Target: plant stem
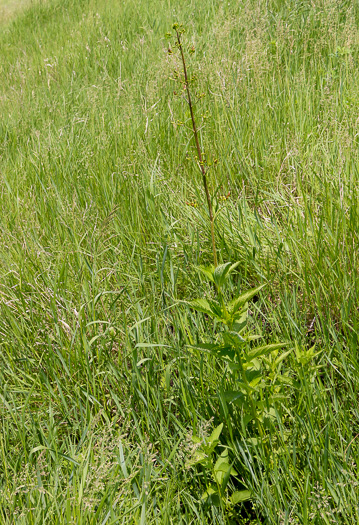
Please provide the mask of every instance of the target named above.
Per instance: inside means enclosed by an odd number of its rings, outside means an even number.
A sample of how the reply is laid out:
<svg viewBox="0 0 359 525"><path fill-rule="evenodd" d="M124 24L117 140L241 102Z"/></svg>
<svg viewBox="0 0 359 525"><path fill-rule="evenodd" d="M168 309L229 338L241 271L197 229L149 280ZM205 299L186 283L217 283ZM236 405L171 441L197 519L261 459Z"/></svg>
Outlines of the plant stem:
<svg viewBox="0 0 359 525"><path fill-rule="evenodd" d="M216 268L218 264L217 255L215 242L214 227L214 218L212 204L208 186L207 176L200 147L198 133L194 115L193 107L190 92L187 71L185 59L181 41L179 32L176 30L178 46L180 50L183 66L185 82L185 86L187 93L189 107L191 116L193 132L198 155L199 163L202 175L203 183L204 188L206 196L209 214L211 231L212 249L213 253L214 265Z"/></svg>

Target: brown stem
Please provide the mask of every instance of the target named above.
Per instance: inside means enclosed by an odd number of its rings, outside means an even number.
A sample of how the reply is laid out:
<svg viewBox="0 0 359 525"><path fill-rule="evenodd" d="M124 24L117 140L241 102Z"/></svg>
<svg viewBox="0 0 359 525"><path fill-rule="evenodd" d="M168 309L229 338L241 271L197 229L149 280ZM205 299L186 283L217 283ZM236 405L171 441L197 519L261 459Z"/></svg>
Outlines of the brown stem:
<svg viewBox="0 0 359 525"><path fill-rule="evenodd" d="M199 163L202 175L204 189L205 191L207 202L210 220L211 232L212 248L214 261L214 266L217 267L218 263L217 259L217 255L215 242L214 225L214 218L212 204L208 186L206 170L205 169L202 155L200 147L198 133L194 115L193 107L190 92L188 79L185 59L179 32L176 29L177 36L178 46L180 50L183 66L185 82L185 87L187 92L188 102L190 110L191 117L194 136L197 150L198 154Z"/></svg>

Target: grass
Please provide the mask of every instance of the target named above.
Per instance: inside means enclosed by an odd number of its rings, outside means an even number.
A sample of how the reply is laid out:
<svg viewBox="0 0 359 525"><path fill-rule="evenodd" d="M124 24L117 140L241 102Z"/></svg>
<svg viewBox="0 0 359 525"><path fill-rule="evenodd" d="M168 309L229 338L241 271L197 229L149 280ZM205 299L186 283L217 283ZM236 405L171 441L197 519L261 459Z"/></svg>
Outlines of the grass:
<svg viewBox="0 0 359 525"><path fill-rule="evenodd" d="M41 0L0 0L0 19L1 23L8 22L17 15L30 6L36 4L36 2L40 2ZM42 2L44 5L45 0L42 0Z"/></svg>
<svg viewBox="0 0 359 525"><path fill-rule="evenodd" d="M358 386L358 230L358 81L359 7L353 2L320 1L200 2L53 0L31 6L0 27L1 77L0 170L0 363L0 522L5 524L224 523L311 524L358 523ZM185 204L204 200L193 145L185 125L189 118L185 100L174 96L170 77L175 58L168 56L165 34L175 20L186 24L186 38L197 48L187 67L198 75L198 88L206 94L196 109L202 129L203 150L218 162L208 176L212 188L221 185L220 193L229 196L215 226L219 262L241 261L230 285L233 293L266 283L251 309L251 324L268 343L287 342L295 349L282 365L294 385L282 387L285 399L277 403L271 417L270 456L248 429L233 426L218 394L230 381L226 367L209 356L190 351L189 346L214 332L207 319L178 302L212 293L195 266L212 261L208 225L199 208ZM207 436L222 421L221 444L228 446L239 479L230 482L232 491L242 484L253 493L251 500L236 506L234 515L200 499L208 484L204 469L185 467L195 448L191 435ZM312 345L318 355L305 359Z"/></svg>

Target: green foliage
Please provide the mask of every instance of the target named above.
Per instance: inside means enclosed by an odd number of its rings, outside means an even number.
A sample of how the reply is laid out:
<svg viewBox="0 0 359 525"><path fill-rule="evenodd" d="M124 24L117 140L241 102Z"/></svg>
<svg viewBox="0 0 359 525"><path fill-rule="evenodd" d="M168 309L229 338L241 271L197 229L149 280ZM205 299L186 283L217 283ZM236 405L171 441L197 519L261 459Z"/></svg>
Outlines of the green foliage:
<svg viewBox="0 0 359 525"><path fill-rule="evenodd" d="M251 493L246 489L233 491L229 496L227 488L230 478L238 475L230 461L228 448L224 449L220 455L216 454L216 449L220 442L220 437L223 427L223 423L216 427L209 437L201 440L197 435L192 437L193 442L199 445L192 457L187 461L186 468L201 465L205 471L205 478L212 477L212 483L208 485L201 499L223 509L230 513L232 508L239 503L250 499Z"/></svg>
<svg viewBox="0 0 359 525"><path fill-rule="evenodd" d="M228 2L189 0L185 2L77 0L1 1L0 69L0 523L5 525L52 524L176 524L307 525L328 523L359 524L358 500L359 430L358 300L359 162L358 136L359 8L358 2L259 0ZM247 394L240 369L229 369L238 363L237 352L220 358L208 350L192 350L198 344L223 344L222 332L237 331L221 322L223 310L214 282L195 267L213 262L204 192L192 137L188 104L173 77L174 65L181 76L179 49L169 55L165 33L176 18L187 25L183 40L215 220L215 233L219 261L241 261L224 285L223 300L230 320L230 302L260 283L267 283L247 312L241 357L262 346L290 340L292 345L257 358L262 379L252 395L265 438L261 438L252 416L239 400ZM214 466L225 449L237 476L230 476L221 505L201 496L215 483ZM206 439L223 421L223 428L208 470L202 465L185 468L197 446L190 436ZM197 297L219 303L218 318L177 305L184 299ZM229 501L237 491L250 491L249 501ZM268 394L274 397L271 413L259 401ZM274 364L293 346L294 350L280 364ZM6 17L10 5L22 10Z"/></svg>
<svg viewBox="0 0 359 525"><path fill-rule="evenodd" d="M216 267L200 268L201 272L216 286L217 300L198 299L188 303L190 307L207 315L224 327L216 330L215 342L207 343L198 343L192 348L208 352L216 357L224 360L227 366L224 371L224 378L230 373L232 389L228 391L221 391L220 395L222 403L228 403L239 408L245 427L253 420L261 437L265 440L264 428L269 416L273 411L276 402L283 399L282 390L284 384L291 384L291 380L287 373L281 374L283 360L290 354L291 350L278 355L278 350L287 346L284 342L253 347L251 343L260 339L260 335L253 334L248 329L248 301L256 295L264 287L262 286L244 293L227 302L223 299L225 295L224 286L234 269L238 267L238 263L226 263ZM314 355L309 353L308 363Z"/></svg>

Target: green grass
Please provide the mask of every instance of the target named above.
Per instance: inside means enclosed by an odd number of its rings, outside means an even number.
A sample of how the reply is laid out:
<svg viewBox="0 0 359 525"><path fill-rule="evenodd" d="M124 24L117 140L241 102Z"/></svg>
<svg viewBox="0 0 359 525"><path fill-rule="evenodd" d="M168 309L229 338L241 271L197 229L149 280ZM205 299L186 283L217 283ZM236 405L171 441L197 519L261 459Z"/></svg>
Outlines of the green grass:
<svg viewBox="0 0 359 525"><path fill-rule="evenodd" d="M253 495L250 501L237 505L233 523L299 524L358 523L359 385L358 345L359 119L359 8L355 2L330 0L221 2L216 0L160 1L51 0L31 6L0 27L0 199L0 520L1 524L230 523L230 514L200 500L207 483L204 470L185 468L193 449L191 434L208 433L223 420L222 444L230 447L235 469ZM283 365L295 386L282 388L286 398L275 406L270 442L271 456L240 423L233 425L217 394L229 380L225 365L190 350L188 345L212 333L213 327L178 301L212 293L195 268L212 260L208 226L199 209L185 203L204 199L190 132L174 123L188 120L188 110L169 78L173 66L164 35L175 20L186 24L186 38L197 47L189 65L206 97L198 104L197 117L208 114L202 134L204 150L220 161L210 173L211 186L221 185L220 193L232 192L215 226L220 261L241 261L231 285L233 292L268 283L251 309L251 324L269 343L282 341L306 350L315 344L318 355L309 366L301 366L293 352Z"/></svg>
<svg viewBox="0 0 359 525"><path fill-rule="evenodd" d="M42 1L43 6L47 0L0 0L0 22L2 23L7 22L23 11L25 9L36 4L38 1L39 3Z"/></svg>

